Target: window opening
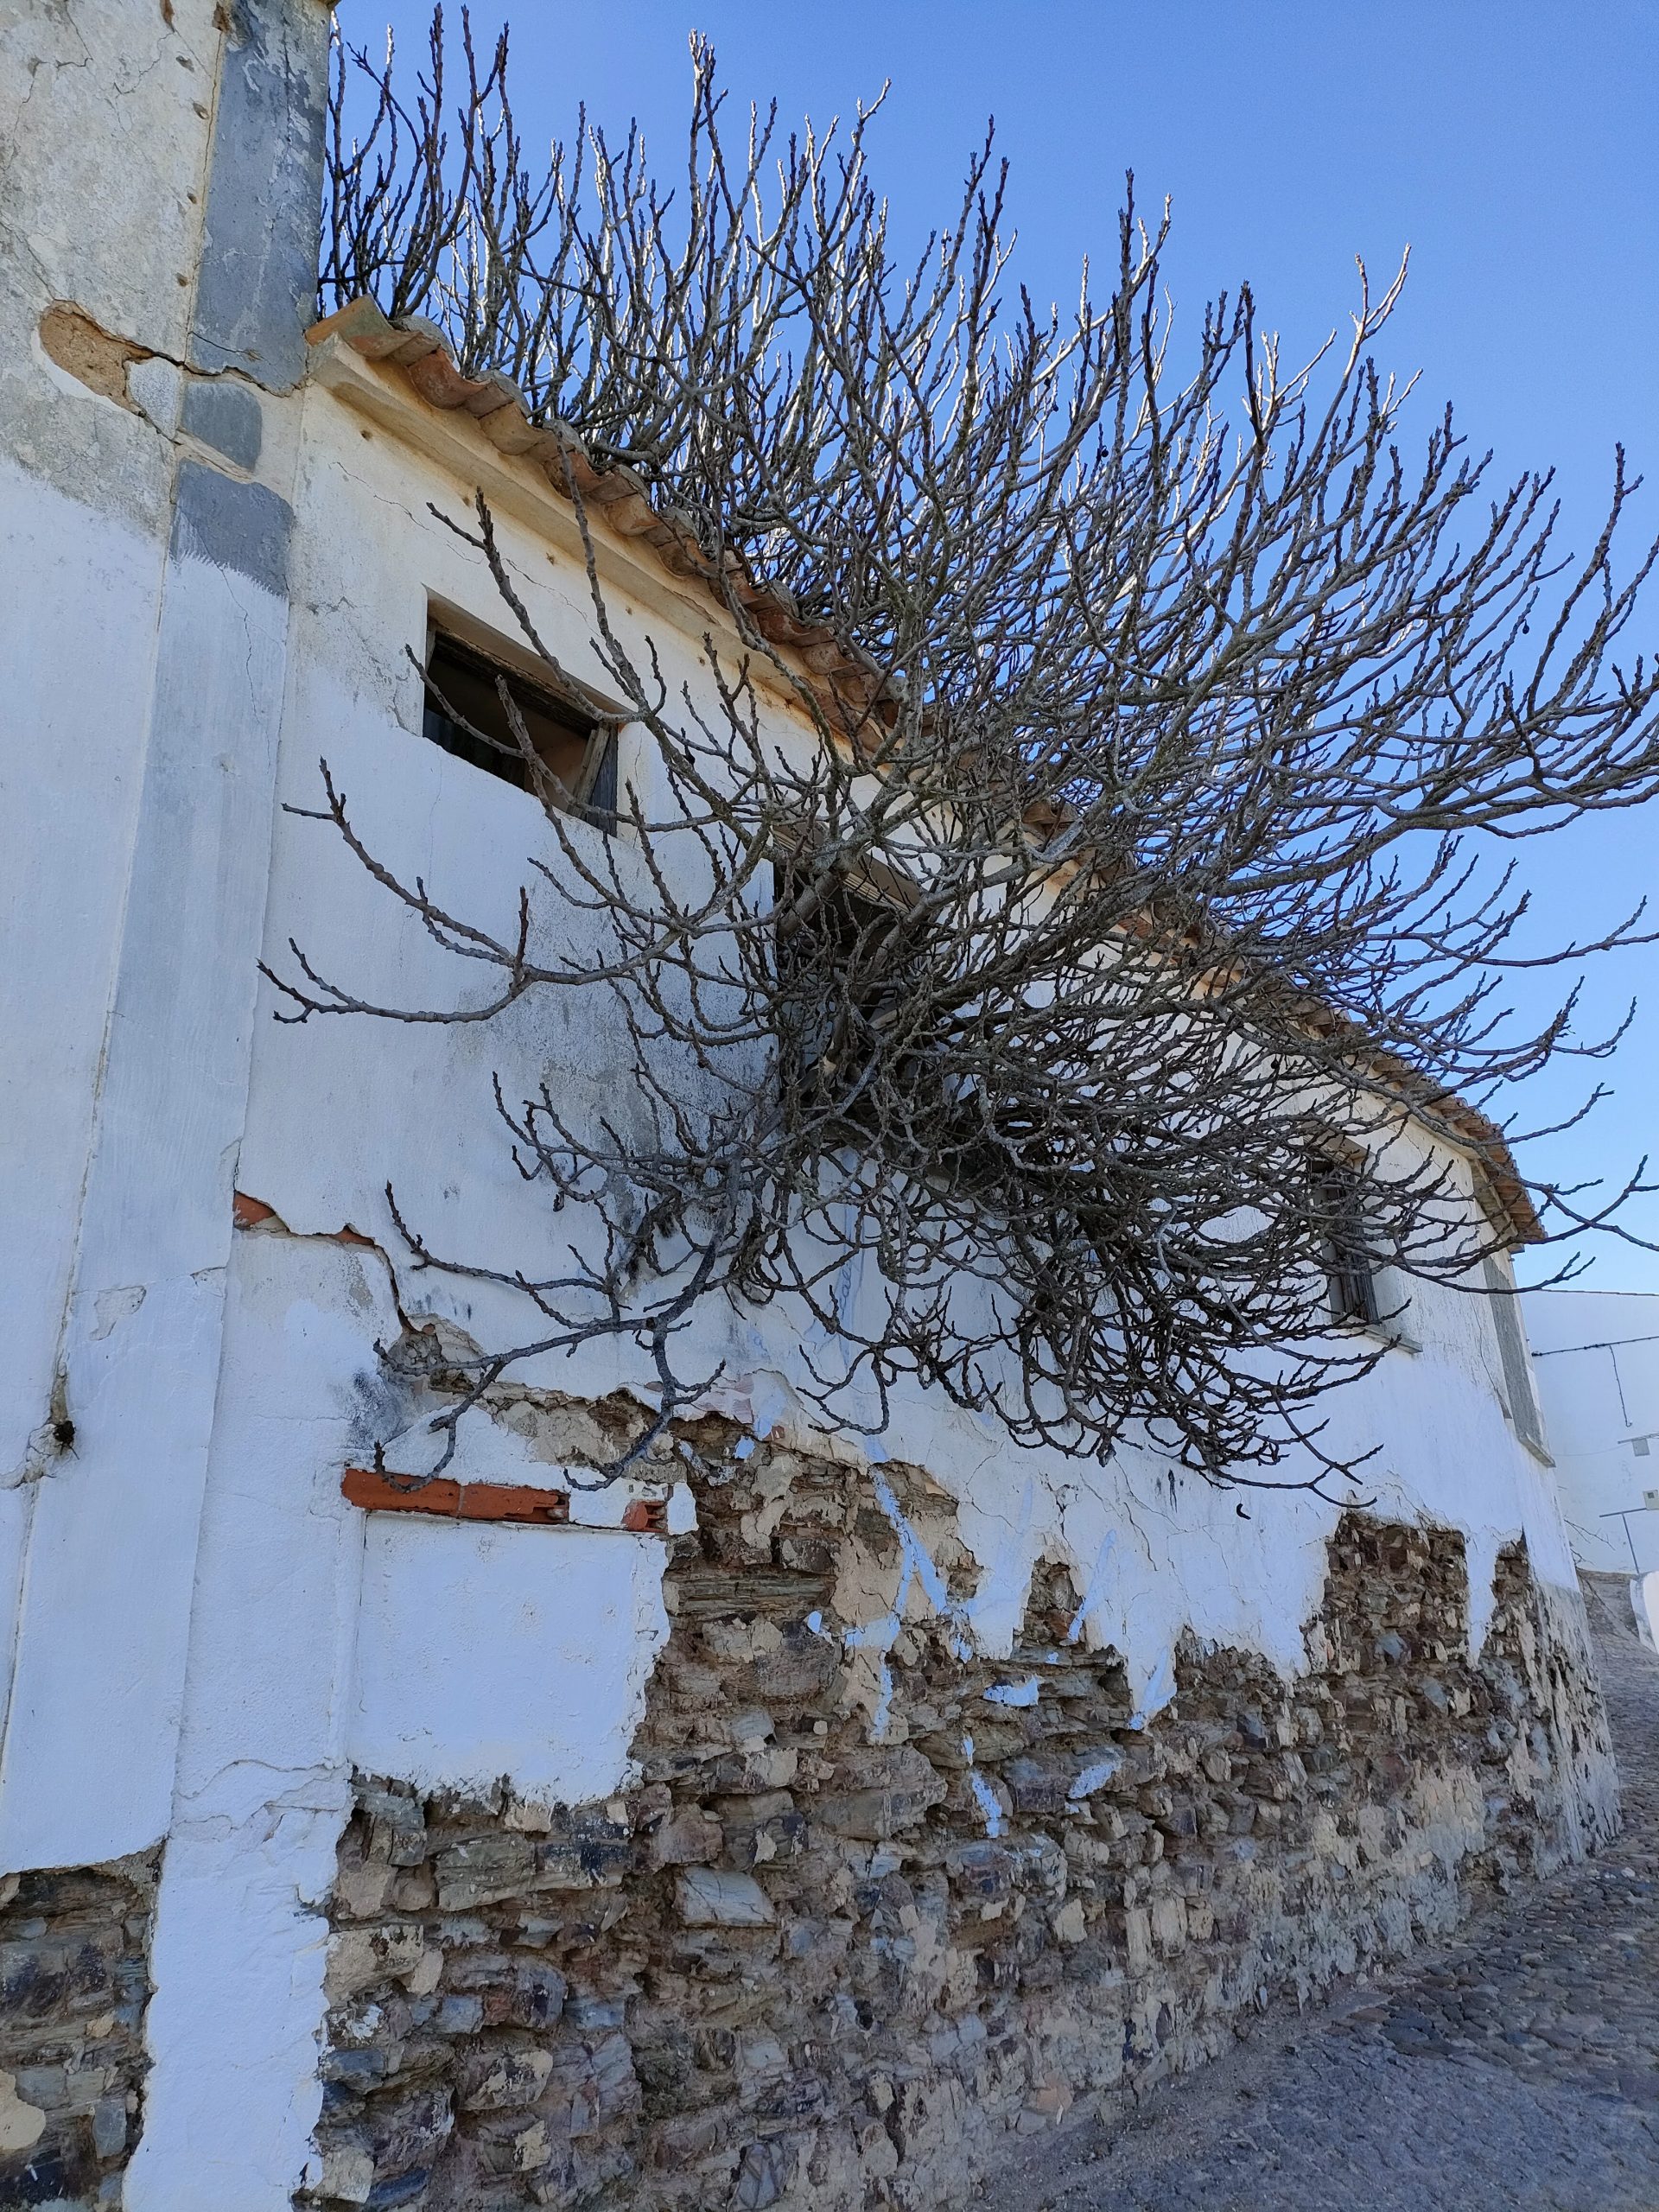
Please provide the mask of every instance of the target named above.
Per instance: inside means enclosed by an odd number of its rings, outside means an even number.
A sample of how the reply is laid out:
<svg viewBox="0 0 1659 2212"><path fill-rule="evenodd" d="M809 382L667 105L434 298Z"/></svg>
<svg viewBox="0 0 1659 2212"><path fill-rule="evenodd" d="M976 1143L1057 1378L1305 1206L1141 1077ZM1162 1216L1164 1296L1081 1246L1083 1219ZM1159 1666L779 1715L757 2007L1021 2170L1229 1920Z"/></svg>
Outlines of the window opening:
<svg viewBox="0 0 1659 2212"><path fill-rule="evenodd" d="M903 963L894 969L887 964L893 932L915 897L914 887L866 865L859 873L813 877L805 845L773 861L774 912L780 919L776 955L783 988L778 1009L787 1060L799 1080L817 1071L839 1027L841 1048L858 1057L861 1019L872 1017L903 988ZM862 990L852 978L868 979ZM807 912L800 911L810 887Z"/></svg>
<svg viewBox="0 0 1659 2212"><path fill-rule="evenodd" d="M1344 1161L1316 1154L1310 1166L1315 1211L1325 1233L1325 1258L1332 1318L1338 1322L1375 1327L1381 1319L1374 1255L1370 1249L1363 1209L1362 1179L1356 1169Z"/></svg>
<svg viewBox="0 0 1659 2212"><path fill-rule="evenodd" d="M444 751L563 810L575 811L607 830L614 828L617 798L615 725L584 711L578 704L442 632L434 632L429 648L423 733ZM499 690L504 682L529 741L531 757L528 759Z"/></svg>
<svg viewBox="0 0 1659 2212"><path fill-rule="evenodd" d="M1531 1364L1515 1294L1503 1268L1489 1255L1483 1267L1498 1339L1505 1394L1512 1425L1525 1442L1542 1454L1547 1451L1532 1376Z"/></svg>

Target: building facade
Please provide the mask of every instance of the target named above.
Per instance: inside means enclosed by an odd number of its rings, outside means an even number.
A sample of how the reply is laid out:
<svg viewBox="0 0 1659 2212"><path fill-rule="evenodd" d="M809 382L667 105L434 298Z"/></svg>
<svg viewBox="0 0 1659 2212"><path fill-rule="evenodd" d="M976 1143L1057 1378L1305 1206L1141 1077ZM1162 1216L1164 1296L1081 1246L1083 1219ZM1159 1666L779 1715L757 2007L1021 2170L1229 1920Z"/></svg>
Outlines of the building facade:
<svg viewBox="0 0 1659 2212"><path fill-rule="evenodd" d="M591 671L593 613L581 531L550 443L502 389L461 378L433 331L360 308L311 327L327 24L316 0L169 0L153 14L111 0L5 32L10 288L3 318L9 939L1 1280L10 1357L1 1411L0 2202L197 2212L325 2206L936 2204L1006 2139L1094 2108L1224 2046L1236 2018L1452 1923L1472 1892L1588 1848L1616 1820L1611 1764L1569 1549L1503 1295L1426 1288L1378 1369L1332 1405L1338 1446L1378 1452L1363 1507L1217 1491L1128 1447L1104 1467L1019 1446L917 1389L876 1445L823 1429L781 1323L707 1323L722 1381L639 1479L584 1490L650 1378L610 1353L530 1368L466 1424L443 1490L399 1487L423 1467L423 1400L385 1348L491 1344L512 1332L505 1297L416 1267L386 1198L435 1242L534 1271L548 1235L493 1128L490 1083L601 1103L623 1078L617 1039L533 996L478 1027L272 1019L291 943L386 1004L454 997L455 960L316 821L323 758L366 842L455 910L510 930L529 864L551 856L539 804L433 738L423 663L435 648L512 670L523 658L487 570L452 529L481 489L536 626L574 677ZM592 543L613 620L696 698L718 609L662 530L598 512ZM611 772L648 785L648 748L623 726Z"/></svg>
<svg viewBox="0 0 1659 2212"><path fill-rule="evenodd" d="M1631 1578L1638 1619L1651 1635L1659 1615L1659 1298L1650 1294L1562 1290L1533 1292L1523 1299L1533 1362L1569 1540L1582 1567Z"/></svg>

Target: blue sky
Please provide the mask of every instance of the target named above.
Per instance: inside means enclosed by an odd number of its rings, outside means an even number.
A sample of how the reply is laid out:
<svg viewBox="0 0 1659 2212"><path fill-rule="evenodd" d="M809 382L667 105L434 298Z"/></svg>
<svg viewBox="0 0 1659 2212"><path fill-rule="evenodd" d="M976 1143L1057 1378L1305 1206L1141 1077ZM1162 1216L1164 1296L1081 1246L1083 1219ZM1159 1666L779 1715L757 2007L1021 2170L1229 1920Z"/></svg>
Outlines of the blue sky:
<svg viewBox="0 0 1659 2212"><path fill-rule="evenodd" d="M1355 298L1354 256L1389 275L1408 244L1412 278L1382 354L1389 367L1421 374L1419 421L1450 399L1471 443L1506 472L1554 466L1564 510L1563 543L1582 549L1601 518L1617 440L1655 481L1635 520L1659 532L1659 0L840 0L831 7L749 0L614 0L607 7L478 3L477 29L512 22L517 106L528 136L569 135L579 101L610 131L639 118L660 173L671 173L683 138L691 29L711 36L734 101L778 99L783 118L826 120L893 80L875 160L899 238L921 237L953 200L966 155L994 114L1011 175L1020 276L1041 298L1071 298L1081 257L1110 258L1124 170L1145 203L1173 199L1175 229L1166 271L1178 321L1195 326L1206 297L1246 276L1290 355L1313 349ZM1639 995L1638 1023L1604 1075L1615 1091L1586 1128L1539 1147L1534 1164L1561 1176L1623 1175L1651 1147L1659 1180L1659 947L1605 963L1586 994L1587 1027ZM1659 810L1608 817L1525 851L1541 933L1594 935L1659 880ZM347 0L346 34L372 43L390 20L407 61L416 59L429 10L419 0ZM1659 1256L1597 1239L1586 1287L1659 1289ZM1573 1070L1522 1103L1536 1121L1555 1119L1583 1075ZM1630 1225L1659 1239L1659 1198L1631 1209ZM1659 590L1655 591L1640 642L1659 649Z"/></svg>

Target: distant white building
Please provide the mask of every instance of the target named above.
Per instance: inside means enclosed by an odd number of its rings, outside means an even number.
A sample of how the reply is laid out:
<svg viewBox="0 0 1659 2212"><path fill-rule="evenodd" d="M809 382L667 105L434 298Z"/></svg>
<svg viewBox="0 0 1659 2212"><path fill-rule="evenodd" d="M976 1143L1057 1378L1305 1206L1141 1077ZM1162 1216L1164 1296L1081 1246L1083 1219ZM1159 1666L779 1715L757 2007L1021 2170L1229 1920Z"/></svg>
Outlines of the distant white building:
<svg viewBox="0 0 1659 2212"><path fill-rule="evenodd" d="M1659 1568L1659 1294L1564 1290L1529 1292L1522 1300L1548 1441L1554 1461L1561 1508L1576 1557L1586 1568L1645 1575Z"/></svg>

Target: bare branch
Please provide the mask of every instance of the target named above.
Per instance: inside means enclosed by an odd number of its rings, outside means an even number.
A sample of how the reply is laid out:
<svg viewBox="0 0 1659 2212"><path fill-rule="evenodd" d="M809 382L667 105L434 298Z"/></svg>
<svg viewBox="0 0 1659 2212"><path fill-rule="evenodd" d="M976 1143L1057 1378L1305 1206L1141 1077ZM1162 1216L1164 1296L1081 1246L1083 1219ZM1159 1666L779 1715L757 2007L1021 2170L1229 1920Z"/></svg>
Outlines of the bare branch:
<svg viewBox="0 0 1659 2212"><path fill-rule="evenodd" d="M1541 1029L1513 1021L1497 996L1504 974L1651 941L1640 913L1542 952L1516 938L1528 908L1488 852L1659 791L1659 679L1649 658L1618 659L1658 548L1615 563L1632 486L1618 463L1608 524L1583 562L1559 552L1547 476L1493 492L1447 415L1407 462L1399 387L1373 364L1406 272L1374 296L1363 268L1351 340L1289 371L1246 289L1207 310L1185 381L1172 378L1159 270L1166 229L1123 210L1109 298L1043 314L1007 286L1002 173L987 139L953 218L903 260L866 167L873 108L842 133L783 141L770 114L728 149L711 55L696 46L686 175L674 196L650 179L637 133L614 149L595 131L529 171L507 102L505 39L482 68L463 28L464 88L446 127L439 22L429 76L407 109L384 66L338 48L324 305L372 290L387 311L435 316L464 369L505 371L565 444L605 677L654 757L652 810L627 791L606 854L543 784L550 834L508 940L467 924L361 842L325 766L322 819L445 950L496 971L477 1007L370 1006L295 950L287 1011L486 1022L529 992L587 992L626 1044L607 1116L552 1092L498 1106L521 1172L560 1225L544 1280L433 1255L399 1217L418 1264L506 1287L537 1319L524 1344L481 1359L445 1431L516 1363L608 1340L643 1356L665 1421L696 1395L677 1363L694 1316L785 1303L824 1419L879 1428L899 1391L922 1385L1031 1440L1095 1455L1134 1435L1212 1481L1319 1485L1353 1473L1325 1434L1325 1394L1376 1364L1385 1337L1332 1317L1331 1253L1355 1238L1323 1160L1358 1163L1366 1263L1392 1281L1470 1285L1530 1219L1497 1135L1459 1105L1615 1040L1579 1035L1572 992ZM702 641L707 686L671 696L653 650L627 645L601 589L588 508L643 492L715 579L741 645ZM531 649L550 659L480 498L474 540ZM544 955L536 913L563 906L587 928L581 961ZM1530 1199L1560 1234L1613 1216L1545 1185ZM793 736L760 703L759 668L801 709ZM345 119L365 86L365 138L349 148Z"/></svg>

